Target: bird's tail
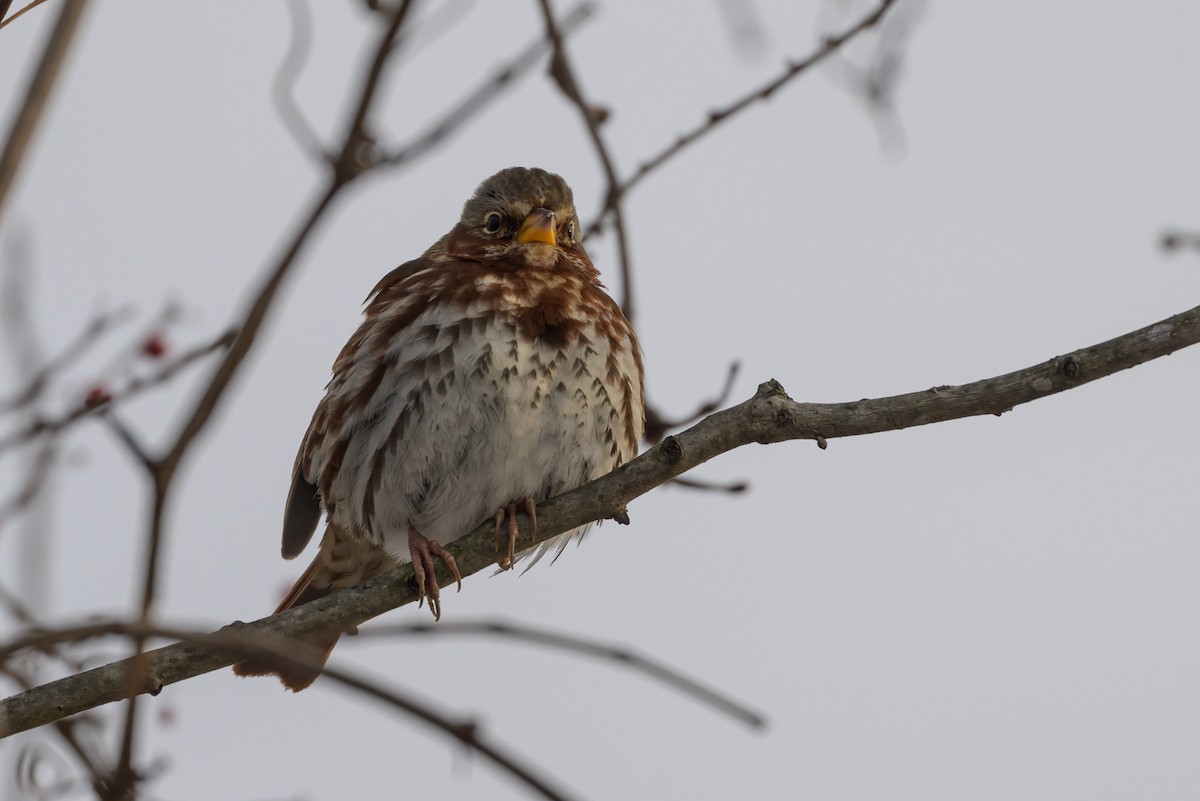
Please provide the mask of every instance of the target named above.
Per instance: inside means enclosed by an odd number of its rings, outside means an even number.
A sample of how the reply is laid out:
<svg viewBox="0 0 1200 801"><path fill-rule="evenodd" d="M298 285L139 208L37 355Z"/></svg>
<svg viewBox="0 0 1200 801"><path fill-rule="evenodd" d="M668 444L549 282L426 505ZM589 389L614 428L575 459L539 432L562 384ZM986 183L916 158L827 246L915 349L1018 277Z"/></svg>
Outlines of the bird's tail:
<svg viewBox="0 0 1200 801"><path fill-rule="evenodd" d="M342 588L357 585L395 566L397 562L378 546L348 537L340 528L329 526L325 532L317 555L284 597L273 614L316 600ZM317 677L344 631L323 629L309 633L298 639L312 652L320 654L320 667L305 669L265 657L254 657L236 663L232 668L238 676L277 676L288 690L297 692L309 686Z"/></svg>

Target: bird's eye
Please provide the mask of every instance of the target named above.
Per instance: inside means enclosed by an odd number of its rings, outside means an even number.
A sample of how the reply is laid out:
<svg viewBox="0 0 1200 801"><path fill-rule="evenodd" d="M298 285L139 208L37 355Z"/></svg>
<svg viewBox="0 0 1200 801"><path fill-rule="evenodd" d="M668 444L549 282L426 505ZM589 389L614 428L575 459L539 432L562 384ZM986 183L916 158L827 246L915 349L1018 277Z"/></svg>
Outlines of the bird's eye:
<svg viewBox="0 0 1200 801"><path fill-rule="evenodd" d="M566 236L569 242L575 242L575 225L573 221L568 224L566 231Z"/></svg>
<svg viewBox="0 0 1200 801"><path fill-rule="evenodd" d="M492 212L485 215L484 226L486 231L490 233L495 233L501 228L502 222L502 218L500 214L496 212Z"/></svg>

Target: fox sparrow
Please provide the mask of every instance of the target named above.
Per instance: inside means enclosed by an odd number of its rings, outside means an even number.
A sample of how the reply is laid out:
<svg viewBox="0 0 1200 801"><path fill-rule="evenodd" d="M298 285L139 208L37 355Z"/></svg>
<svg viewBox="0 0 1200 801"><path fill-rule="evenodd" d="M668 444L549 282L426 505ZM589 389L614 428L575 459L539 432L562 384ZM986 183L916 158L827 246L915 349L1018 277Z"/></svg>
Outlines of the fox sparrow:
<svg viewBox="0 0 1200 801"><path fill-rule="evenodd" d="M644 428L643 370L637 337L616 303L603 290L599 275L579 242L581 231L570 189L560 177L539 169L508 168L487 179L466 203L458 224L421 256L388 273L369 294L365 318L337 358L330 381L300 447L284 515L282 556L292 559L305 549L323 511L328 523L316 557L283 600L277 612L362 582L402 562L412 561L419 592L437 619L442 606L433 560L439 557L462 585L453 557L443 548L493 517L503 550L499 566L509 569L517 557L518 512L526 512L536 528L536 503L603 475L634 456ZM234 667L240 675L278 674L289 689L302 690L317 675L248 659ZM583 535L585 526L543 543L534 559ZM328 656L340 634L315 634L312 642Z"/></svg>

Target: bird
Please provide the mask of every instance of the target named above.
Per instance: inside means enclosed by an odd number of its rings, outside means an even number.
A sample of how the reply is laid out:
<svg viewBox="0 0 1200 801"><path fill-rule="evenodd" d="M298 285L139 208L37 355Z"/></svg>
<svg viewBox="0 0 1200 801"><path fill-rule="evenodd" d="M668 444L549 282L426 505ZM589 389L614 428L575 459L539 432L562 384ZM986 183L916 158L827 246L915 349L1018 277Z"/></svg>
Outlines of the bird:
<svg viewBox="0 0 1200 801"><path fill-rule="evenodd" d="M446 547L485 521L494 521L501 570L530 555L533 562L583 536L589 524L518 553L519 515L525 512L536 537L536 504L607 473L635 457L645 428L643 353L630 322L607 292L582 245L582 230L570 188L560 176L537 168L511 167L484 180L464 205L458 223L420 256L388 272L369 293L362 322L340 352L295 459L282 529L282 556L292 560L307 547L323 514L327 523L316 556L276 609L277 613L363 581L411 560L420 600L440 620L443 597L434 571L440 559L461 587L461 574ZM233 666L238 675L277 675L287 688L297 692L312 683L320 672L249 658ZM327 660L342 631L312 634L310 644Z"/></svg>

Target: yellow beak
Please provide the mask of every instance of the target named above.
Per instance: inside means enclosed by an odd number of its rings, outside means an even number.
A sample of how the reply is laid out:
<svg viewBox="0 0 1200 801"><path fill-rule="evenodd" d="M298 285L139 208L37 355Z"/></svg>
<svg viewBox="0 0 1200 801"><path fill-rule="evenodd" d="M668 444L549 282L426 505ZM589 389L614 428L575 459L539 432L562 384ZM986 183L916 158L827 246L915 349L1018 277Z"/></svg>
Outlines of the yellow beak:
<svg viewBox="0 0 1200 801"><path fill-rule="evenodd" d="M554 246L558 243L556 239L555 216L553 212L545 208L536 208L528 214L517 232L517 240L521 245L536 241Z"/></svg>

